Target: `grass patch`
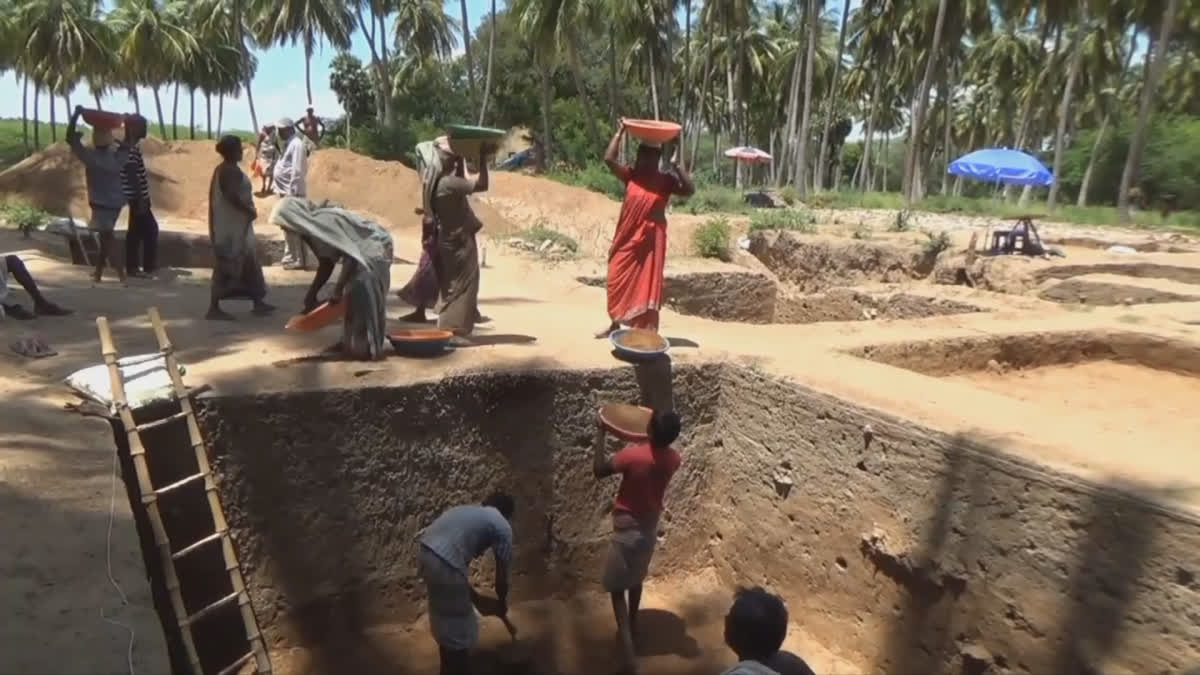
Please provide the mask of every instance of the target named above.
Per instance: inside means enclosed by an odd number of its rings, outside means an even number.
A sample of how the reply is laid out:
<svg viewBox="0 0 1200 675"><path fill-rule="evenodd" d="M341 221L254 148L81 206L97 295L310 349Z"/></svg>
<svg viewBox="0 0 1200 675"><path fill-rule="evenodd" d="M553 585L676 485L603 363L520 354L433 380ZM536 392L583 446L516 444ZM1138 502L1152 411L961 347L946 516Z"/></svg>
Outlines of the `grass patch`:
<svg viewBox="0 0 1200 675"><path fill-rule="evenodd" d="M558 231L543 223L536 223L531 227L519 233L518 237L527 243L539 249L549 240L550 247L558 246L575 255L579 249L579 244L575 239L568 235Z"/></svg>
<svg viewBox="0 0 1200 675"><path fill-rule="evenodd" d="M693 244L698 255L705 258L713 258L727 261L730 257L730 247L731 227L728 219L723 216L717 216L710 218L693 232Z"/></svg>
<svg viewBox="0 0 1200 675"><path fill-rule="evenodd" d="M19 198L8 198L0 203L0 219L10 226L17 228L26 235L53 219L53 215Z"/></svg>
<svg viewBox="0 0 1200 675"><path fill-rule="evenodd" d="M751 216L748 231L752 233L763 231L789 231L801 233L813 233L817 231L816 220L812 213L804 209L783 208L777 209L755 210Z"/></svg>
<svg viewBox="0 0 1200 675"><path fill-rule="evenodd" d="M916 214L912 211L905 209L897 210L888 229L894 232L907 232L912 230L917 218Z"/></svg>

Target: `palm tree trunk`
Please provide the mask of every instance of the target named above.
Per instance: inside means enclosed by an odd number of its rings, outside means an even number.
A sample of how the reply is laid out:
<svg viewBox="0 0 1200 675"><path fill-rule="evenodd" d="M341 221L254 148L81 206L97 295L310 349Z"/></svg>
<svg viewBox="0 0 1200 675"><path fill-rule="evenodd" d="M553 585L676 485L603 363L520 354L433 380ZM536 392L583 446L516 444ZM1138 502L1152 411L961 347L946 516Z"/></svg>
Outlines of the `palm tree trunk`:
<svg viewBox="0 0 1200 675"><path fill-rule="evenodd" d="M135 104L135 113L140 115L140 98L139 98L136 85L129 89L130 96Z"/></svg>
<svg viewBox="0 0 1200 675"><path fill-rule="evenodd" d="M497 30L496 7L496 0L492 0L491 9L487 64L484 89L481 101L480 113L478 122L481 126L485 124L492 77L494 58L495 38ZM611 116L615 119L615 96L614 98L613 111ZM614 78L614 97L615 95L615 76Z"/></svg>
<svg viewBox="0 0 1200 675"><path fill-rule="evenodd" d="M464 56L468 79L468 97L473 101L476 94L475 83L475 75L473 65L471 47L471 33L466 0L460 0L460 7L462 19L461 28L463 36Z"/></svg>
<svg viewBox="0 0 1200 675"><path fill-rule="evenodd" d="M1077 206L1086 208L1089 188L1098 153L1101 146L1110 121L1110 114L1106 113L1103 118L1101 126L1097 132L1085 171L1082 178L1077 199Z"/></svg>
<svg viewBox="0 0 1200 675"><path fill-rule="evenodd" d="M212 140L212 122L211 99L211 93L206 91L204 94L206 111L206 135L208 139Z"/></svg>
<svg viewBox="0 0 1200 675"><path fill-rule="evenodd" d="M551 65L542 63L539 68L541 72L541 108L543 131L543 155L546 169L550 169L552 153L552 132L550 118L550 109L552 104Z"/></svg>
<svg viewBox="0 0 1200 675"><path fill-rule="evenodd" d="M707 50L705 72L700 96L697 100L695 116L697 129L693 136L693 142L689 169L694 169L697 160L700 141L699 125L703 117L704 103L708 98L713 72L714 51L713 38L715 31L709 29L707 39Z"/></svg>
<svg viewBox="0 0 1200 675"><path fill-rule="evenodd" d="M725 68L727 96L726 107L728 128L731 132L731 139L736 129L736 103L734 95L733 55L729 47L732 42L732 31L731 24L726 23L726 45ZM735 187L741 188L742 182L741 163L735 161ZM719 147L715 147L713 152L720 154Z"/></svg>
<svg viewBox="0 0 1200 675"><path fill-rule="evenodd" d="M1168 0L1163 12L1160 30L1152 50L1148 50L1146 59L1150 60L1150 52L1153 51L1153 60L1149 62L1148 73L1143 84L1138 115L1122 175L1118 196L1118 209L1120 220L1126 223L1130 221L1129 195L1144 147L1153 98L1165 58L1165 52L1170 39L1179 5L1179 0Z"/></svg>
<svg viewBox="0 0 1200 675"><path fill-rule="evenodd" d="M952 145L952 133L953 111L952 100L954 91L951 80L951 73L947 72L946 76L943 80L944 112L944 125L943 154L945 166L948 167L951 161ZM949 191L949 173L943 167L942 176L941 195L947 195Z"/></svg>
<svg viewBox="0 0 1200 675"><path fill-rule="evenodd" d="M57 133L55 107L54 94L52 90L48 90L50 124L51 140L52 144L57 141Z"/></svg>
<svg viewBox="0 0 1200 675"><path fill-rule="evenodd" d="M608 51L610 86L610 116L614 123L619 116L618 109L618 68L617 61L616 28L614 23L610 23L608 30L608 36L609 46Z"/></svg>
<svg viewBox="0 0 1200 675"><path fill-rule="evenodd" d="M305 65L305 78L307 103L310 108L313 104L313 100L311 84L311 62L313 47L310 40L305 39L304 43Z"/></svg>
<svg viewBox="0 0 1200 675"><path fill-rule="evenodd" d="M814 179L814 185L818 191L824 189L825 173L830 130L833 123L837 88L843 56L850 4L850 0L844 0L839 35L837 55L826 101L827 108Z"/></svg>
<svg viewBox="0 0 1200 675"><path fill-rule="evenodd" d="M34 146L34 150L37 151L41 149L40 136L39 102L40 94L40 85L36 82L34 83L33 118Z"/></svg>
<svg viewBox="0 0 1200 675"><path fill-rule="evenodd" d="M792 160L797 136L796 127L799 110L801 80L803 68L802 57L803 52L797 48L792 70L786 112L785 129L786 133L782 147L782 169L778 173L778 181L777 186L782 187L784 181L790 177L788 168L793 164Z"/></svg>
<svg viewBox="0 0 1200 675"><path fill-rule="evenodd" d="M177 115L178 111L179 93L180 84L177 80L174 85L174 90L172 110L172 140L178 140Z"/></svg>
<svg viewBox="0 0 1200 675"><path fill-rule="evenodd" d="M688 83L692 77L690 51L692 0L684 0L685 10L685 42L683 47L684 57L683 75L679 78L680 82L680 92L681 110L679 118L682 123L687 124L691 108ZM687 167L686 155L681 152L681 159Z"/></svg>
<svg viewBox="0 0 1200 675"><path fill-rule="evenodd" d="M260 130L257 120L251 84L251 80L249 76L246 76L244 83L244 90L245 90L250 111L252 122L253 130L256 131Z"/></svg>
<svg viewBox="0 0 1200 675"><path fill-rule="evenodd" d="M28 154L30 152L29 139L28 105L29 78L27 72L21 76L23 81L22 88L22 133L24 151Z"/></svg>
<svg viewBox="0 0 1200 675"><path fill-rule="evenodd" d="M807 148L811 119L814 60L818 29L817 0L808 0L807 9L807 44L805 62L805 72L804 101L797 148L794 179L793 184L801 199L805 198L807 194Z"/></svg>
<svg viewBox="0 0 1200 675"><path fill-rule="evenodd" d="M646 52L648 60L649 80L651 92L652 108L655 120L660 120L661 118L655 65L652 49L647 48Z"/></svg>
<svg viewBox="0 0 1200 675"><path fill-rule="evenodd" d="M96 110L103 110L101 101L100 96L98 92L93 92L94 101L96 105Z"/></svg>
<svg viewBox="0 0 1200 675"><path fill-rule="evenodd" d="M159 89L158 85L152 86L152 91L159 123L160 127L160 132L164 141L167 137L165 123L165 119L159 93Z"/></svg>
<svg viewBox="0 0 1200 675"><path fill-rule="evenodd" d="M881 156L882 177L881 178L881 191L886 192L889 190L888 175L888 166L890 162L889 142L890 138L890 130L884 132L883 137Z"/></svg>
<svg viewBox="0 0 1200 675"><path fill-rule="evenodd" d="M387 35L386 18L385 13L380 13L376 18L379 28L381 56L380 67L380 74L384 88L383 104L384 114L384 123L388 128L395 127L395 119L394 98L391 94L390 84L391 80L391 63L387 47L388 41L382 37ZM550 150L548 137L546 149L547 157Z"/></svg>
<svg viewBox="0 0 1200 675"><path fill-rule="evenodd" d="M907 158L902 181L902 189L907 206L913 198L913 177L915 173L915 166L920 156L919 146L923 122L928 101L928 92L939 50L949 0L940 0L933 36L925 66L925 71L917 95L911 127L914 131L910 135L910 142L906 153Z"/></svg>
<svg viewBox="0 0 1200 675"><path fill-rule="evenodd" d="M195 88L190 88L189 99L190 103L189 106L190 110L189 125L189 140L195 140Z"/></svg>
<svg viewBox="0 0 1200 675"><path fill-rule="evenodd" d="M872 186L872 170L871 159L873 143L873 136L877 105L880 98L883 76L878 70L874 77L873 91L869 108L865 132L865 142L863 154L863 168L861 176L861 188L863 192L869 192Z"/></svg>
<svg viewBox="0 0 1200 675"><path fill-rule="evenodd" d="M217 136L220 137L223 123L223 106L224 94L220 93L218 96L218 101Z"/></svg>
<svg viewBox="0 0 1200 675"><path fill-rule="evenodd" d="M1052 171L1055 180L1050 186L1047 201L1047 208L1051 210L1055 209L1060 181L1058 179L1065 147L1066 128L1073 90L1082 63L1084 35L1089 26L1088 11L1086 0L1079 0L1079 21L1074 48L1058 115L1058 121L1055 138L1055 147Z"/></svg>

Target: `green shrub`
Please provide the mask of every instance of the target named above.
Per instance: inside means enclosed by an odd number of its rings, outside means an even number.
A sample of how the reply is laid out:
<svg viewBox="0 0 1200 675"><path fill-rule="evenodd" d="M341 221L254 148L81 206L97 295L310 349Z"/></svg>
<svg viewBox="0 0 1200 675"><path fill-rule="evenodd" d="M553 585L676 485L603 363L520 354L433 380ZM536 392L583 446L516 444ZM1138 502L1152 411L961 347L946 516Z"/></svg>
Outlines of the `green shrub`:
<svg viewBox="0 0 1200 675"><path fill-rule="evenodd" d="M717 213L741 213L747 210L744 197L740 191L734 188L720 185L705 185L697 187L695 194L688 198L679 200L678 204L685 211L692 214Z"/></svg>
<svg viewBox="0 0 1200 675"><path fill-rule="evenodd" d="M896 212L891 225L890 230L894 232L905 232L910 231L915 223L916 218L915 213L906 209L901 209Z"/></svg>
<svg viewBox="0 0 1200 675"><path fill-rule="evenodd" d="M723 216L716 216L709 219L693 232L693 244L698 255L705 258L714 258L727 261L730 257L730 248L731 227L728 219Z"/></svg>
<svg viewBox="0 0 1200 675"><path fill-rule="evenodd" d="M14 198L0 202L0 219L9 225L17 228L27 236L33 231L47 223L53 218L51 214L18 198Z"/></svg>
<svg viewBox="0 0 1200 675"><path fill-rule="evenodd" d="M755 232L773 230L790 231L804 233L813 233L817 231L816 220L810 212L804 209L783 208L779 209L758 210L751 214L749 232Z"/></svg>
<svg viewBox="0 0 1200 675"><path fill-rule="evenodd" d="M531 244L540 245L547 240L564 248L573 254L578 252L579 246L578 242L570 236L556 230L541 221L518 234L521 239Z"/></svg>
<svg viewBox="0 0 1200 675"><path fill-rule="evenodd" d="M779 190L779 196L782 201L789 206L793 206L798 200L798 194L796 189L791 186L785 186Z"/></svg>
<svg viewBox="0 0 1200 675"><path fill-rule="evenodd" d="M624 186L611 172L606 165L600 162L593 162L580 168L557 169L546 173L546 176L559 182L584 188L604 194L618 200L624 199Z"/></svg>
<svg viewBox="0 0 1200 675"><path fill-rule="evenodd" d="M944 251L950 248L952 244L951 238L947 232L943 231L936 233L927 231L925 234L927 238L922 244L922 249L925 256L931 259L935 259Z"/></svg>

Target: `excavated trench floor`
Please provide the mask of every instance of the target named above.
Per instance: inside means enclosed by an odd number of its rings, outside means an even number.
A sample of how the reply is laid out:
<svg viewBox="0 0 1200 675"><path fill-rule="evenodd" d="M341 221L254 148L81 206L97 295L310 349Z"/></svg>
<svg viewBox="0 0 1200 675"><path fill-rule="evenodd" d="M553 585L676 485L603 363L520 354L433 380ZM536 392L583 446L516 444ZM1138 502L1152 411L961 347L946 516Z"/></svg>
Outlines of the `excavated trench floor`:
<svg viewBox="0 0 1200 675"><path fill-rule="evenodd" d="M1187 599L1200 595L1194 552L1200 549L1200 527L1114 486L1085 483L987 448L969 434L948 436L735 364L679 365L665 371L656 367L471 374L411 385L201 398L200 417L255 608L279 673L403 675L435 672L436 652L425 621L424 590L415 570L415 537L441 510L503 488L517 497L513 617L520 632L514 645L496 620L485 618L477 673L604 674L616 672L615 628L598 582L609 539L609 510L617 481L592 478L590 455L595 409L608 400L672 405L682 414L684 463L671 485L641 617L641 673L711 675L734 661L722 644L722 618L737 585L763 585L784 596L792 615L786 645L823 674L920 673L1170 672L1200 658L1200 631ZM207 671L244 652L235 615L216 615L197 639ZM219 571L181 570L189 607L200 606L228 590ZM211 526L196 512L163 503L169 528L196 534ZM147 441L162 478L191 470L152 446L173 442L151 431ZM485 558L472 577L490 589L491 565Z"/></svg>

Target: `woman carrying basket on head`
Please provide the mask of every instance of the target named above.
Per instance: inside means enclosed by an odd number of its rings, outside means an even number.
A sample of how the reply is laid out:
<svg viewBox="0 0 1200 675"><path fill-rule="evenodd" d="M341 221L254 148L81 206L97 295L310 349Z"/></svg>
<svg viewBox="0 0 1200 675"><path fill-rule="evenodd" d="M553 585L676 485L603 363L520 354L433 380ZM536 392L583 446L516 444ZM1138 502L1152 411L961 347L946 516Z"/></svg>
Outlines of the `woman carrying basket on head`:
<svg viewBox="0 0 1200 675"><path fill-rule="evenodd" d="M611 172L627 187L609 256L607 282L607 306L610 324L595 335L599 338L607 337L622 324L657 332L659 325L659 311L662 301L666 248L666 209L671 195L690 196L696 191L689 175L678 163L681 139L677 139L670 171L665 173L659 170L662 154L660 147L646 143L639 144L634 165L627 166L619 162L618 153L626 131L623 119L605 153L605 161Z"/></svg>

